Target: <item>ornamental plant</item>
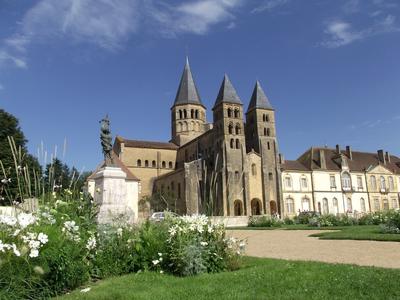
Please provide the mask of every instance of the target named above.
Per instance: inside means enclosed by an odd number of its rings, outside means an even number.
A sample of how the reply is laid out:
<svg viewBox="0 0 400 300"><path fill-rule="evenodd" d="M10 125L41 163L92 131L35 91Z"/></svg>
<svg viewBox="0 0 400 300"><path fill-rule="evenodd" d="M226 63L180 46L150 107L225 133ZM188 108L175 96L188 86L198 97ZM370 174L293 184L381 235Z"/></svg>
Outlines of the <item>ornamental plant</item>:
<svg viewBox="0 0 400 300"><path fill-rule="evenodd" d="M284 223L285 222L278 217L279 216L261 215L263 216L253 216L249 217L248 227L279 227L283 225Z"/></svg>

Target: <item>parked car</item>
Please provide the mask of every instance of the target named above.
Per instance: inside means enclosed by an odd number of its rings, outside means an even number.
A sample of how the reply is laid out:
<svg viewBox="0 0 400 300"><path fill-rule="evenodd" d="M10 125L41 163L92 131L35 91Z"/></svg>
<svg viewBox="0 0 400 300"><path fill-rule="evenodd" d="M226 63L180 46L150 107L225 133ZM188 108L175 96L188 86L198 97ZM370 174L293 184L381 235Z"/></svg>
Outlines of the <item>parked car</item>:
<svg viewBox="0 0 400 300"><path fill-rule="evenodd" d="M164 211L166 212L154 212L149 218L150 221L159 222L164 220L166 216L167 215L174 216L178 216L177 214L169 211Z"/></svg>

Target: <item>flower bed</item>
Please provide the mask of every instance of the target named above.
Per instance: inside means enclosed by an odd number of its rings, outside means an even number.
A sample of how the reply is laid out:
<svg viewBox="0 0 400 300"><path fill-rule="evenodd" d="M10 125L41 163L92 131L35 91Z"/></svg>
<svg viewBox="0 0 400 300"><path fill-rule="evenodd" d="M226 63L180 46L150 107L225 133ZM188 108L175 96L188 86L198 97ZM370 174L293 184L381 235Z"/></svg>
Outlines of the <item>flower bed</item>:
<svg viewBox="0 0 400 300"><path fill-rule="evenodd" d="M34 214L21 213L14 217L0 215L0 299L19 298L40 299L58 295L81 285L92 279L104 278L109 276L149 270L183 276L234 269L239 266L240 255L244 246L244 242L225 237L225 228L221 225L212 225L206 216L178 217L168 216L164 222L146 222L140 226L100 226L95 225L96 208L89 199L81 194L77 197L56 195L54 199Z"/></svg>

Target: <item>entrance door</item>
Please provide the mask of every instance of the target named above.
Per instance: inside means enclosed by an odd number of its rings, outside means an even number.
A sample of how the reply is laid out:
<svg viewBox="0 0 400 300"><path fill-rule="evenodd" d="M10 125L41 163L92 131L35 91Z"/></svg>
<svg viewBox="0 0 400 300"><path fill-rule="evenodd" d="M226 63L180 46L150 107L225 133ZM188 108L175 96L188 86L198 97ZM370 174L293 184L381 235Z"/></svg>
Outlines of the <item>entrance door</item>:
<svg viewBox="0 0 400 300"><path fill-rule="evenodd" d="M274 200L270 201L270 207L271 215L276 214L277 212L277 206L276 201L272 201Z"/></svg>

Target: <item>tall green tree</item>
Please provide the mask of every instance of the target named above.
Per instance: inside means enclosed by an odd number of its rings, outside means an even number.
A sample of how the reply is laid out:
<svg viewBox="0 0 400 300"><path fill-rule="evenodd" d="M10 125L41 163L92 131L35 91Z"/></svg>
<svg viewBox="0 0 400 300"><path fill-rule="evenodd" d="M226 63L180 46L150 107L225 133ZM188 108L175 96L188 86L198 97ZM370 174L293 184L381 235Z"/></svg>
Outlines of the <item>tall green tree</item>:
<svg viewBox="0 0 400 300"><path fill-rule="evenodd" d="M27 141L23 132L20 127L18 119L14 116L3 109L0 109L0 160L1 164L0 173L0 204L8 204L10 201L22 199L25 197L33 196L35 188L34 183L34 177L37 176L41 177L41 167L37 159L28 153L26 145ZM29 186L20 182L29 177ZM3 179L9 179L7 182Z"/></svg>

